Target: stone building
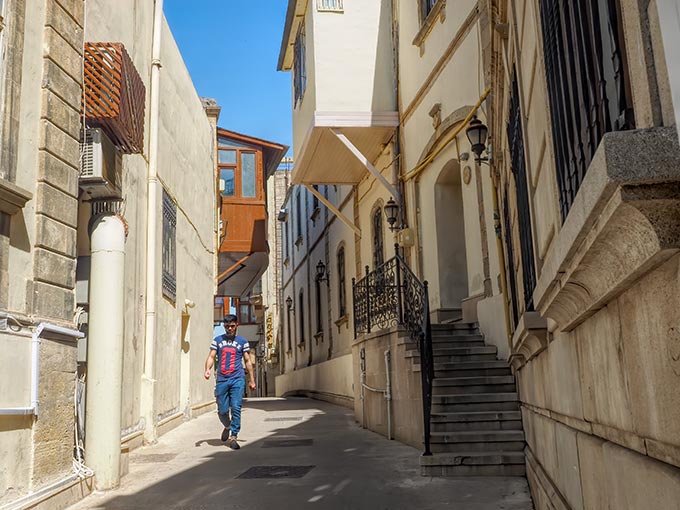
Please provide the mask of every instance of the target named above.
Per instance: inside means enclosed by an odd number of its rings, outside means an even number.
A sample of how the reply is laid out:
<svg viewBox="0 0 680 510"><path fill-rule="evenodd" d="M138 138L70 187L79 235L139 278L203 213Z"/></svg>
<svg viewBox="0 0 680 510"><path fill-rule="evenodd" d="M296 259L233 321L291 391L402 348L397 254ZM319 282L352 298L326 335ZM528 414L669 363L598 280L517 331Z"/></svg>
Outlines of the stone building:
<svg viewBox="0 0 680 510"><path fill-rule="evenodd" d="M54 0L30 2L3 2L2 41L0 219L0 345L3 351L0 370L0 505L63 507L94 488L114 488L126 470L130 450L161 435L189 417L214 407L213 386L202 378L211 330L216 261L216 202L211 198L197 201L194 196L215 197L216 111L203 108L162 12L162 2ZM113 68L122 79L102 79Z"/></svg>
<svg viewBox="0 0 680 510"><path fill-rule="evenodd" d="M301 2L290 0L278 68L292 71L295 168L290 181L308 189L289 192L288 223L311 216L314 187L341 190L326 206L337 227L306 222L307 231L290 233L291 266L281 285L292 285L288 310L292 342L277 382L277 393L301 392L318 396L341 395L352 402L357 420L372 429L418 447L428 437L434 455L421 458L423 474L527 474L537 508L593 509L649 507L673 508L680 488L678 473L675 382L677 284L678 46L680 15L674 2L610 0L577 5L559 0L456 2L442 0ZM309 332L314 330L314 261L324 230L334 239L344 235L350 279L348 317L357 339L347 338L352 352L337 371L324 369L328 362L309 355ZM420 333L432 339L432 354L417 348ZM414 312L430 319L419 319L415 336L411 332ZM406 301L426 295L426 306ZM395 259L385 246L400 245ZM331 268L331 296L339 291L335 282ZM337 316L337 303L322 301ZM409 293L393 291L410 284Z"/></svg>

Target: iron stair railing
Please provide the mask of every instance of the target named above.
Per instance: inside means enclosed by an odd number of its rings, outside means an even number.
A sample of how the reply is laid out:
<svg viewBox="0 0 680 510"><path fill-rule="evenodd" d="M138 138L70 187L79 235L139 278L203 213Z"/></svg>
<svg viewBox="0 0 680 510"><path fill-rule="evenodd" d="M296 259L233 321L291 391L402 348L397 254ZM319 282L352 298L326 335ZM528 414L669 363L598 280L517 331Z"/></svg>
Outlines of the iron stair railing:
<svg viewBox="0 0 680 510"><path fill-rule="evenodd" d="M355 338L360 334L367 334L376 329L383 329L395 326L404 326L410 338L417 346L420 355L423 410L424 456L431 456L430 441L430 423L432 400L432 389L434 377L434 364L427 281L421 282L404 261L399 252L399 246L395 245L395 256L371 271L366 265L365 276L358 281L352 279L354 318L354 334Z"/></svg>

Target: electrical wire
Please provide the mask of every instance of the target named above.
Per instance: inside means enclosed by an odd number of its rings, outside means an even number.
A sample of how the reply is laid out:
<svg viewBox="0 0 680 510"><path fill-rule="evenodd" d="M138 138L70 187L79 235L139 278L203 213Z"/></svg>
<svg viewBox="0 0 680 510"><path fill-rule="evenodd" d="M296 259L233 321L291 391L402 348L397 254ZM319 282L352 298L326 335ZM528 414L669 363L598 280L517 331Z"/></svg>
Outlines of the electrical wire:
<svg viewBox="0 0 680 510"><path fill-rule="evenodd" d="M94 471L86 466L84 459L84 447L80 431L80 425L79 421L81 417L78 411L79 405L82 400L85 387L85 376L83 373L80 377L76 376L76 381L74 393L74 428L75 440L74 457L72 463L74 473L81 479L89 478L94 475Z"/></svg>

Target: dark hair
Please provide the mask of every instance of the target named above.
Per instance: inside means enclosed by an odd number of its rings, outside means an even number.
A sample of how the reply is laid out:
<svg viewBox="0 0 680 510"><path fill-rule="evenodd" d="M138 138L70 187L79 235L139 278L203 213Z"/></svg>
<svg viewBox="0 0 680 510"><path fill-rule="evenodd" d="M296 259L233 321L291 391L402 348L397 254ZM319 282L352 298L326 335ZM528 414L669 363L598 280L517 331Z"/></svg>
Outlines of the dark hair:
<svg viewBox="0 0 680 510"><path fill-rule="evenodd" d="M234 323L238 323L238 319L236 315L232 314L226 314L223 319L223 323L228 323L232 322Z"/></svg>

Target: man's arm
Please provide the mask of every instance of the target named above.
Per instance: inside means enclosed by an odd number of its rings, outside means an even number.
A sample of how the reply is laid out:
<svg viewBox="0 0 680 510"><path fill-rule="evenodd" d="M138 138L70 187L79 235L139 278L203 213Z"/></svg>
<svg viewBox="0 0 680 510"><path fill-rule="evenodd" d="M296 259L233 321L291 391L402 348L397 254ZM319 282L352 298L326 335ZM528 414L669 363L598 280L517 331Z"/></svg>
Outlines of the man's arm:
<svg viewBox="0 0 680 510"><path fill-rule="evenodd" d="M204 379L209 379L211 374L212 368L214 364L215 358L217 351L213 349L211 349L207 359L206 358L205 367Z"/></svg>
<svg viewBox="0 0 680 510"><path fill-rule="evenodd" d="M256 385L254 377L254 373L253 364L250 357L249 352L244 352L244 356L245 366L248 374L249 384L249 388L254 391L256 389Z"/></svg>

